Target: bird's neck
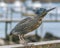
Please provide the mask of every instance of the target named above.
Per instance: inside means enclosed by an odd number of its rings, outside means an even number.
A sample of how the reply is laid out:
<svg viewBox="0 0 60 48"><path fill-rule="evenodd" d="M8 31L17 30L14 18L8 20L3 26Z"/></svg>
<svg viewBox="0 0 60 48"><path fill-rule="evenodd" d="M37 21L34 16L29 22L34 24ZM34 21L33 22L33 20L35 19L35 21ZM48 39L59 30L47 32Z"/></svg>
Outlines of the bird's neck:
<svg viewBox="0 0 60 48"><path fill-rule="evenodd" d="M28 16L34 20L35 19L39 20L44 18L46 14L43 13L42 15L30 16Z"/></svg>
<svg viewBox="0 0 60 48"><path fill-rule="evenodd" d="M37 15L38 18L43 19L46 15L47 13L46 12L41 15Z"/></svg>
<svg viewBox="0 0 60 48"><path fill-rule="evenodd" d="M33 17L36 19L42 19L44 17L38 16Z"/></svg>

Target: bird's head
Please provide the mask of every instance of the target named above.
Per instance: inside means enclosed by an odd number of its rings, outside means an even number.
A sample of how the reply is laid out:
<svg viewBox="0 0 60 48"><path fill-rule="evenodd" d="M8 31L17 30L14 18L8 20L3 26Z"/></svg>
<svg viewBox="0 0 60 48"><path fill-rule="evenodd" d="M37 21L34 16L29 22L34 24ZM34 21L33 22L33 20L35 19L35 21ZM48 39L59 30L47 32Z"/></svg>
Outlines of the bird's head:
<svg viewBox="0 0 60 48"><path fill-rule="evenodd" d="M36 14L39 16L43 17L49 12L56 8L55 6L54 8L48 9L48 10L44 8L37 8L34 10L33 10L35 13Z"/></svg>

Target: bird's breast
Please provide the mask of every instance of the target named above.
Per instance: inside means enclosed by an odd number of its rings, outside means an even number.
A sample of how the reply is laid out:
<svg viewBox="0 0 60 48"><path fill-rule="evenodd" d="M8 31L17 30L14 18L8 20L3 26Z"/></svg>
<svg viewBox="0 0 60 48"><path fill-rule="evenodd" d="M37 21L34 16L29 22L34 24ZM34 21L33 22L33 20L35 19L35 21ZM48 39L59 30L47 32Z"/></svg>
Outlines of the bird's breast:
<svg viewBox="0 0 60 48"><path fill-rule="evenodd" d="M41 25L42 21L41 19L37 20L32 21L30 26L28 27L26 27L27 32L30 32L36 29Z"/></svg>

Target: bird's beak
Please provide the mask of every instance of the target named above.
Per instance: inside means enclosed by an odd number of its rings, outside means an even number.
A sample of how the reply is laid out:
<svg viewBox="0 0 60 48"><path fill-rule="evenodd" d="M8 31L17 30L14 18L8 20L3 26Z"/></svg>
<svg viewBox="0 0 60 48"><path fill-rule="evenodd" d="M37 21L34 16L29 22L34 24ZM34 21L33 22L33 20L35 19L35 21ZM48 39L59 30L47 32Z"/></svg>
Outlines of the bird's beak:
<svg viewBox="0 0 60 48"><path fill-rule="evenodd" d="M50 11L55 9L57 7L53 7L55 8L52 8L46 11L49 12L50 12Z"/></svg>

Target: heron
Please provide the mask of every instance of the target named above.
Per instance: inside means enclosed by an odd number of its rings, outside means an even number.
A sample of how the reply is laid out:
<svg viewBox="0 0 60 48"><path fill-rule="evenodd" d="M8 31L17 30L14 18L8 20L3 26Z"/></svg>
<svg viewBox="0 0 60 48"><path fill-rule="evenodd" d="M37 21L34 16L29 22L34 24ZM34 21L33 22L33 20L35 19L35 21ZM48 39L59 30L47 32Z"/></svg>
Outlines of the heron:
<svg viewBox="0 0 60 48"><path fill-rule="evenodd" d="M42 24L42 19L46 16L48 12L56 8L55 6L54 8L48 9L48 10L44 8L40 8L33 10L36 15L36 16L31 17L33 18L29 17L28 17L22 20L11 30L10 35L12 35L15 34L19 36L20 43L22 43L24 40L24 35L35 30L36 29ZM13 36L9 37L11 38Z"/></svg>

